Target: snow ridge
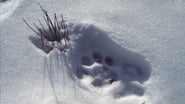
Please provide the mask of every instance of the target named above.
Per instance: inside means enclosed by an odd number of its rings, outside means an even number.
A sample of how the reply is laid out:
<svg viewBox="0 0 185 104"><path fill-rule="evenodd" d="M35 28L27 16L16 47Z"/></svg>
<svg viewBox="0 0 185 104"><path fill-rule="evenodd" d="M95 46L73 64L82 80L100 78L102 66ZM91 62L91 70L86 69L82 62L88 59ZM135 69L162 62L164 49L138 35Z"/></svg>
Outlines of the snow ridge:
<svg viewBox="0 0 185 104"><path fill-rule="evenodd" d="M13 14L15 10L20 4L22 0L0 0L0 23L2 21L6 18Z"/></svg>

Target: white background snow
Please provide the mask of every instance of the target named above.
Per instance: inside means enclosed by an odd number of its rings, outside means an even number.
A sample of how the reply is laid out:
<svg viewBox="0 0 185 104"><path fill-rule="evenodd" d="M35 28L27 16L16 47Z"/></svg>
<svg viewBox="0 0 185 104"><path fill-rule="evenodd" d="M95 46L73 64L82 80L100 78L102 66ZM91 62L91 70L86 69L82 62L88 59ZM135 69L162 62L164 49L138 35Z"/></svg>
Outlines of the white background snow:
<svg viewBox="0 0 185 104"><path fill-rule="evenodd" d="M44 71L44 58L48 55L35 46L30 39L30 36L37 36L24 23L22 19L23 17L30 23L38 23L37 19L42 19L42 13L37 3L38 2L52 15L54 13L63 14L65 19L71 23L78 24L92 24L102 30L106 31L108 36L118 45L131 52L135 52L144 57L150 66L151 75L149 77L143 84L145 90L142 96L133 95L116 98L99 93L101 89L88 89L78 86L78 82L71 78L69 72L67 75L67 61L61 61L61 69L59 75L59 80L56 84L56 92L58 104L141 104L145 101L145 104L184 104L185 92L185 35L185 0L77 0L4 0L0 0L0 56L1 60L0 65L0 104L56 104L57 102L53 93L50 82L48 82L48 78L45 78L46 82L43 88L44 77L43 79ZM96 47L89 44L86 44L89 48ZM65 70L65 76L62 76L62 70ZM108 52L103 50L99 50L104 54ZM78 51L76 55L84 54ZM133 59L134 57L127 56L127 58ZM102 45L104 41L102 37ZM109 50L111 54L111 46ZM116 50L114 50L114 54L116 54ZM65 86L64 82L63 78L65 78ZM82 44L76 44L80 46Z"/></svg>

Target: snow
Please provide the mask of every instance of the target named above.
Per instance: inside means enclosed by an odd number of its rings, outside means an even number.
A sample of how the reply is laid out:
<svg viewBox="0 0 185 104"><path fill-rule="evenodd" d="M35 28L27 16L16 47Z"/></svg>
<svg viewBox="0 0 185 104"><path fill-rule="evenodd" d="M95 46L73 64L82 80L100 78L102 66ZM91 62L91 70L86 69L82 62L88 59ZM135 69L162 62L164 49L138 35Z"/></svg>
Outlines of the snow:
<svg viewBox="0 0 185 104"><path fill-rule="evenodd" d="M10 16L10 15L14 13L15 10L19 5L22 0L0 0L0 21L2 21L6 18Z"/></svg>
<svg viewBox="0 0 185 104"><path fill-rule="evenodd" d="M0 78L0 104L88 104L176 104L184 104L185 90L184 66L185 56L185 42L184 44L185 36L185 1L181 0L144 0L140 1L136 0L79 0L78 2L73 0L0 0L0 52L1 62L0 70L1 74ZM30 24L37 23L37 19L42 20L42 12L37 4L38 1L52 16L55 12L59 17L62 12L65 20L67 20L70 31L70 39L69 48L66 53L59 51L56 47L47 54L42 50L39 37L25 25L22 19L24 17Z"/></svg>

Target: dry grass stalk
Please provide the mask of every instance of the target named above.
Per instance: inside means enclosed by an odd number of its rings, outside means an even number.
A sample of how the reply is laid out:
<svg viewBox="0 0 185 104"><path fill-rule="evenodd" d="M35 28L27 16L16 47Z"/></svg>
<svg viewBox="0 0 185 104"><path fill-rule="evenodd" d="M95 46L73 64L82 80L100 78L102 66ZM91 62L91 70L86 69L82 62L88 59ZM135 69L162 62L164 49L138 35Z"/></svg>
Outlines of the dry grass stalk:
<svg viewBox="0 0 185 104"><path fill-rule="evenodd" d="M54 46L50 45L47 44L49 43L54 44L54 42L58 42L61 46L59 49L63 52L66 52L66 49L68 49L67 42L69 42L70 38L69 40L69 33L67 25L63 18L62 14L61 16L61 20L59 21L56 15L56 13L54 13L54 17L52 22L52 20L48 14L48 13L38 2L38 6L39 5L41 9L44 14L43 19L44 17L44 21L47 27L46 29L43 24L42 24L40 20L38 20L38 21L40 25L40 27L38 26L34 23L32 24L34 25L36 29L35 29L30 25L29 25L27 21L23 18L23 20L27 26L39 36L40 36L43 50L48 53L48 52L54 48Z"/></svg>

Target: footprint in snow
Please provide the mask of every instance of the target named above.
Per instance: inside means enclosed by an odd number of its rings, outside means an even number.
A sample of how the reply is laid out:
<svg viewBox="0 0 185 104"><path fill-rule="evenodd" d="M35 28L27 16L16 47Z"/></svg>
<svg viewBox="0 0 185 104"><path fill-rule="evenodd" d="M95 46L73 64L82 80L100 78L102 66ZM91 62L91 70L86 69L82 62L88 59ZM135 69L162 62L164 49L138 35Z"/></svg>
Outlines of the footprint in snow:
<svg viewBox="0 0 185 104"><path fill-rule="evenodd" d="M90 78L89 82L88 83L91 85L95 87L101 88L110 87L111 90L108 91L115 97L119 97L131 95L135 95L142 96L144 93L145 88L143 86L143 82L147 81L149 79L151 71L149 63L145 61L144 57L141 55L137 53L131 51L121 46L115 42L109 37L107 32L102 30L97 27L93 25L81 24L77 24L71 26L72 37L74 37L73 42L73 46L70 50L69 53L69 61L72 67L71 69L79 80L82 80L86 78ZM87 82L81 82L83 83L87 83Z"/></svg>

